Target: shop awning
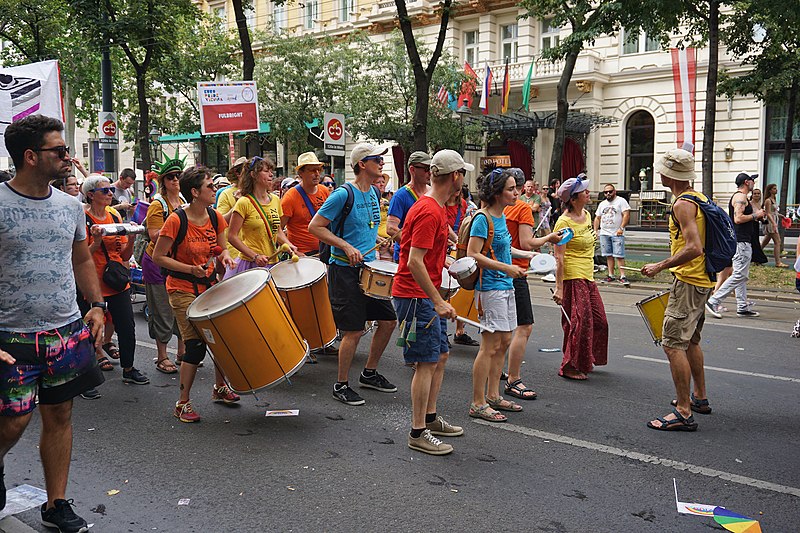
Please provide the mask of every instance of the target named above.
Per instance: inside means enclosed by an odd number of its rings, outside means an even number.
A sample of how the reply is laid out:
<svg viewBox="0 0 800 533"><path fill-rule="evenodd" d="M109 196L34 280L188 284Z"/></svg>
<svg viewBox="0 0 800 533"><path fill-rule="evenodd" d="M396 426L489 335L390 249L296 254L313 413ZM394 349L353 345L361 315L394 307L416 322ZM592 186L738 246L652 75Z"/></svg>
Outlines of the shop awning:
<svg viewBox="0 0 800 533"><path fill-rule="evenodd" d="M187 142L199 142L202 134L198 131L190 133L181 133L173 135L161 135L159 138L159 144L165 144ZM262 122L261 121L258 134L268 134L272 131L269 123ZM241 133L236 133L235 136L240 137L250 132L243 132ZM207 137L220 136L218 135L208 135Z"/></svg>
<svg viewBox="0 0 800 533"><path fill-rule="evenodd" d="M486 132L519 132L528 131L533 133L540 129L554 129L556 121L556 111L546 111L542 112L513 112L502 115L472 115L466 118L471 123L480 123ZM616 122L613 117L573 110L569 110L567 118L566 132L587 134L599 127Z"/></svg>

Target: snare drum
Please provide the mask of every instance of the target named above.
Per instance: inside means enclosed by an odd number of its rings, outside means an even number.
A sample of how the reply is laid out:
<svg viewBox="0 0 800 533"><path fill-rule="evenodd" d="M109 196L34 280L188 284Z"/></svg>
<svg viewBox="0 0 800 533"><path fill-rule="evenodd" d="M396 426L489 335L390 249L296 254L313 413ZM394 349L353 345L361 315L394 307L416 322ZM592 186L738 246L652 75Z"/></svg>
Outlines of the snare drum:
<svg viewBox="0 0 800 533"><path fill-rule="evenodd" d="M382 300L391 300L391 294L394 276L397 272L398 264L389 261L379 260L364 263L360 276L360 288L365 295Z"/></svg>
<svg viewBox="0 0 800 533"><path fill-rule="evenodd" d="M214 286L196 298L187 311L187 317L207 344L217 365L225 376L230 388L239 393L253 392L273 386L285 380L299 370L306 360L309 349L279 295L267 269L255 268L238 274Z"/></svg>
<svg viewBox="0 0 800 533"><path fill-rule="evenodd" d="M292 318L313 352L329 346L335 342L337 334L328 293L325 265L317 259L308 257L301 257L298 262L283 261L271 268L270 273L277 289Z"/></svg>
<svg viewBox="0 0 800 533"><path fill-rule="evenodd" d="M461 287L468 290L473 290L477 281L479 273L476 260L471 257L463 257L453 262L449 268L449 273L454 277L455 277Z"/></svg>
<svg viewBox="0 0 800 533"><path fill-rule="evenodd" d="M441 285L439 290L442 298L448 301L460 290L460 286L457 280L450 275L446 267L443 267Z"/></svg>
<svg viewBox="0 0 800 533"><path fill-rule="evenodd" d="M636 303L636 305L655 344L660 345L662 340L663 332L663 324L669 295L669 291L665 291L654 295Z"/></svg>
<svg viewBox="0 0 800 533"><path fill-rule="evenodd" d="M556 271L556 260L552 255L541 253L533 257L530 262L531 273L544 275Z"/></svg>

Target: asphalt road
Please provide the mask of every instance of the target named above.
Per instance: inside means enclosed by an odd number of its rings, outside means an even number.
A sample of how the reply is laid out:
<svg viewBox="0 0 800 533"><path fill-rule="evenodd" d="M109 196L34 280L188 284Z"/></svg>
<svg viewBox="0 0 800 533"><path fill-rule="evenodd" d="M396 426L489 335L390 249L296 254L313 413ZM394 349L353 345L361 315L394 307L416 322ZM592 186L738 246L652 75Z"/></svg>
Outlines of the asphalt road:
<svg viewBox="0 0 800 533"><path fill-rule="evenodd" d="M171 414L177 395L177 379L156 372L144 321L138 320L137 364L153 379L149 386L122 385L120 369L107 373L101 401L75 400L74 447L69 494L81 514L100 532L403 531L680 532L723 530L710 518L677 514L672 479L676 478L681 501L720 505L760 521L764 532L797 532L800 515L799 359L800 341L787 334L800 314L798 302L759 302L760 319L709 319L703 338L712 415L694 415L701 427L697 433L662 433L645 428L646 420L668 413L673 387L662 350L653 345L632 303L653 293L650 289L602 287L611 329L609 363L580 384L556 376L562 354L538 351L561 346L559 314L542 282L532 281L536 321L522 373L540 396L503 424L478 423L467 417L474 348L453 347L438 410L450 421L465 427L465 436L451 439L456 451L447 457L431 457L406 448L406 437L410 422L409 384L412 371L403 366L399 349L391 342L379 369L400 388L394 395L364 390L365 407L349 407L335 401L329 393L335 374L335 358L323 356L317 366L305 365L289 385L283 384L231 408L209 402L213 371L209 364L199 371L194 402L204 420L197 424L181 424ZM39 422L36 416L27 432L6 459L6 482L9 487L24 483L44 487L37 449ZM300 409L298 418L265 418L267 409ZM40 532L37 510L30 510L15 517ZM350 383L365 359L366 339L362 340Z"/></svg>

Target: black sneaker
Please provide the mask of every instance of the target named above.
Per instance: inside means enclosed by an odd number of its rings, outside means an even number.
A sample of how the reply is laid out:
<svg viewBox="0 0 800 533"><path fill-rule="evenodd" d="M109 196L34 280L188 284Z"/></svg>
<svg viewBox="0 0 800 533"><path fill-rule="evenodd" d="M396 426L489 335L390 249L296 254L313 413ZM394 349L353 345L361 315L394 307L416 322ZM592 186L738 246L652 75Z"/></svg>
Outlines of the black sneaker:
<svg viewBox="0 0 800 533"><path fill-rule="evenodd" d="M742 317L757 317L761 315L758 312L750 310L751 309L746 309L741 311L737 311L737 316Z"/></svg>
<svg viewBox="0 0 800 533"><path fill-rule="evenodd" d="M0 469L0 510L4 509L6 504L6 487L4 481L4 465Z"/></svg>
<svg viewBox="0 0 800 533"><path fill-rule="evenodd" d="M468 334L464 333L462 334L454 336L454 343L456 344L470 346L478 346L481 344L472 338Z"/></svg>
<svg viewBox="0 0 800 533"><path fill-rule="evenodd" d="M348 405L355 406L364 405L366 401L362 398L353 390L347 385L343 385L339 388L334 384L333 393L333 397L338 400Z"/></svg>
<svg viewBox="0 0 800 533"><path fill-rule="evenodd" d="M362 387L374 389L382 392L391 393L395 392L398 390L396 386L391 383L383 376L377 372L371 376L367 377L362 372L359 378L359 385Z"/></svg>
<svg viewBox="0 0 800 533"><path fill-rule="evenodd" d="M41 507L41 521L43 525L52 528L57 528L60 533L83 533L89 531L87 523L84 519L75 514L72 508L72 500L58 499L54 501L54 508L46 510L47 502L43 503Z"/></svg>
<svg viewBox="0 0 800 533"><path fill-rule="evenodd" d="M150 380L145 375L135 368L131 368L131 369L127 371L123 370L123 376L122 381L125 383L130 383L140 385L150 384Z"/></svg>
<svg viewBox="0 0 800 533"><path fill-rule="evenodd" d="M80 394L81 397L87 400L93 400L101 398L102 396L97 389L93 388L88 390L87 390Z"/></svg>

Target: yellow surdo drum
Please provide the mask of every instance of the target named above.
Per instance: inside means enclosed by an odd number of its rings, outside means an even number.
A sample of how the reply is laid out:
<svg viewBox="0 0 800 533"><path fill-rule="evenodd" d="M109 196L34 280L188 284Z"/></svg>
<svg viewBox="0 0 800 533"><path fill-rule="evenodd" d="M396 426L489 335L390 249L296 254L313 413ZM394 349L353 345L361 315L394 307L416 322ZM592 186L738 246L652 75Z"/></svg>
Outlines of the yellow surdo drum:
<svg viewBox="0 0 800 533"><path fill-rule="evenodd" d="M289 378L304 364L309 348L280 297L267 269L255 268L238 274L214 286L199 296L187 310L187 317L208 345L215 362L224 374L231 389L240 393L253 392L273 386Z"/></svg>

